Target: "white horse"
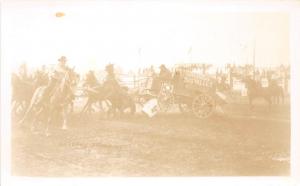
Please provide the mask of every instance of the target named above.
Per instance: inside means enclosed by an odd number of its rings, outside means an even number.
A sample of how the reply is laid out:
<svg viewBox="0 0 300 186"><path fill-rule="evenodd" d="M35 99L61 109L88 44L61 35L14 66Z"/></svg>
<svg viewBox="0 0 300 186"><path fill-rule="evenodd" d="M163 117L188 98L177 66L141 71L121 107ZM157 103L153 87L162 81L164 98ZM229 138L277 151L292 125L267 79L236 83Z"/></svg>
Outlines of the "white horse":
<svg viewBox="0 0 300 186"><path fill-rule="evenodd" d="M31 129L34 130L36 123L44 122L46 123L45 132L46 135L49 135L49 125L52 121L60 116L63 120L62 125L62 129L67 129L67 125L69 116L72 111L72 106L74 97L73 92L74 83L75 77L75 73L73 69L69 69L65 72L64 76L51 91L50 93L46 91L49 91L46 86L38 87L34 93L29 106L23 118L19 123L22 124L26 120L31 119Z"/></svg>

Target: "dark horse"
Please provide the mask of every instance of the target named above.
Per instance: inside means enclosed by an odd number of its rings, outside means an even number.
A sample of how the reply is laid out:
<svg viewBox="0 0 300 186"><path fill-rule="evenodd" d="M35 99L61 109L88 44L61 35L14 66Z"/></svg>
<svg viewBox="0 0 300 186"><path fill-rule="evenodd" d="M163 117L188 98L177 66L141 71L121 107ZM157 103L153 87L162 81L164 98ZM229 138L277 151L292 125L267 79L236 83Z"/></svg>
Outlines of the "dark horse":
<svg viewBox="0 0 300 186"><path fill-rule="evenodd" d="M114 117L119 111L119 114L123 115L125 111L125 110L129 109L129 111L131 115L135 114L136 110L136 106L133 98L129 95L127 87L119 87L118 89L114 89L108 88L104 86L104 92L106 92L106 96L105 94L106 99L110 101L111 105L111 109L109 110L109 114L110 112Z"/></svg>
<svg viewBox="0 0 300 186"><path fill-rule="evenodd" d="M48 77L46 73L42 73L41 72L37 73L31 78L26 79L22 78L13 72L11 77L12 89L12 113L15 116L22 114L24 114L28 107L30 103L33 94L36 89L37 88L43 85L46 85L48 81Z"/></svg>
<svg viewBox="0 0 300 186"><path fill-rule="evenodd" d="M51 91L51 94L47 93L47 86L41 86L37 88L33 95L29 106L23 118L19 123L22 124L26 120L31 119L31 129L34 130L36 122L45 122L46 124L45 131L47 136L48 134L49 124L60 115L63 121L62 125L62 129L67 129L68 117L71 111L72 103L74 98L73 89L74 85L75 73L72 69L68 69L64 75L64 76Z"/></svg>
<svg viewBox="0 0 300 186"><path fill-rule="evenodd" d="M19 111L21 110L23 114L27 108L30 102L30 100L34 91L36 87L34 83L28 79L29 80L26 80L14 73L13 72L11 77L12 89L12 114L17 115L21 113Z"/></svg>
<svg viewBox="0 0 300 186"><path fill-rule="evenodd" d="M129 109L130 114L134 114L136 112L136 108L135 103L131 96L127 92L126 88L122 87L115 89L111 87L108 87L104 85L98 85L98 86L92 89L86 89L85 91L87 95L88 99L84 107L81 112L81 113L85 113L89 111L91 108L92 104L99 102L103 102L102 101L110 103L110 107L107 114L111 114L115 116L118 111L121 115L124 114L125 110Z"/></svg>
<svg viewBox="0 0 300 186"><path fill-rule="evenodd" d="M271 108L271 104L278 103L271 100L282 98L280 99L284 100L283 89L274 82L270 82L269 86L267 87L262 87L261 83L252 79L248 77L244 79L244 80L247 90L248 97L249 99L250 108L252 111L253 107L253 103L252 105L253 100L260 98L263 98L268 104L269 111Z"/></svg>
<svg viewBox="0 0 300 186"><path fill-rule="evenodd" d="M272 94L271 95L271 100L273 104L281 104L279 103L284 104L285 102L285 98L284 89L280 86L278 84L276 80L270 80L270 82L269 87Z"/></svg>
<svg viewBox="0 0 300 186"><path fill-rule="evenodd" d="M84 96L88 97L87 98L87 101L82 110L81 109L81 114L86 113L91 113L92 111L92 105L97 103L100 104L103 102L107 102L108 106L109 105L108 100L105 100L105 95L103 87L100 85L98 85L92 88L90 87L85 87L84 90Z"/></svg>
<svg viewBox="0 0 300 186"><path fill-rule="evenodd" d="M253 109L253 105L252 104L253 100L257 99L258 98L263 98L268 104L268 106L269 110L270 110L272 102L271 101L271 89L268 87L262 87L260 83L248 77L244 79L245 85L246 85L247 93L249 100L250 109L252 110Z"/></svg>

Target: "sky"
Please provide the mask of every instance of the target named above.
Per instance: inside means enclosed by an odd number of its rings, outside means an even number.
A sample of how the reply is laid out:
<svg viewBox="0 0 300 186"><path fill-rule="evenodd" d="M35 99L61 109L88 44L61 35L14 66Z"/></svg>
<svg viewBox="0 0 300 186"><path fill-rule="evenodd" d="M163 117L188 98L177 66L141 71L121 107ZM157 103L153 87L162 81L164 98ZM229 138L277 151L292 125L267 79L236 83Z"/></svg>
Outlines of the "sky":
<svg viewBox="0 0 300 186"><path fill-rule="evenodd" d="M158 67L161 63L170 66L180 63L210 63L217 67L227 63L244 64L252 64L254 53L256 66L273 66L283 64L289 64L289 18L287 13L277 12L205 11L199 3L193 2L185 3L181 2L135 1L92 1L71 3L54 1L43 1L39 3L7 3L2 12L2 49L3 61L9 63L13 69L25 62L34 68L45 64L56 64L59 57L63 55L67 57L70 66L75 66L78 71L86 71L90 69L103 69L106 63L113 63L127 70L153 65ZM54 15L58 12L62 12L66 15L59 18Z"/></svg>

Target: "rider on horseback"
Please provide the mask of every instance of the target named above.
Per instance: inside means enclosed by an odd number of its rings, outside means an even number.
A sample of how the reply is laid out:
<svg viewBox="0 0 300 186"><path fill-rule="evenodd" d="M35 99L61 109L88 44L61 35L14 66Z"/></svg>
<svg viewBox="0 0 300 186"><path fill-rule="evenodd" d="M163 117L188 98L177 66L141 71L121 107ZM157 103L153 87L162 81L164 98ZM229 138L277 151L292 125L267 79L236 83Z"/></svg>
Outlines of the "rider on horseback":
<svg viewBox="0 0 300 186"><path fill-rule="evenodd" d="M172 75L171 71L167 68L166 67L163 63L160 67L160 70L159 77L162 82L167 82L171 80L172 79Z"/></svg>
<svg viewBox="0 0 300 186"><path fill-rule="evenodd" d="M46 100L49 99L55 88L62 79L69 68L68 68L66 64L67 60L68 59L64 56L61 56L58 60L59 62L50 76L50 80L47 85L44 92L44 96L43 94L41 101L39 102L42 103Z"/></svg>
<svg viewBox="0 0 300 186"><path fill-rule="evenodd" d="M32 109L34 108L39 110L35 112L35 116L39 116L41 112L45 111L46 110L52 110L48 108L54 104L50 105L49 105L51 101L51 99L50 99L55 92L55 90L60 90L55 88L60 85L60 84L66 76L70 69L70 68L67 67L66 62L67 61L66 57L63 56L58 59L59 62L55 69L50 76L50 80L46 86L41 86L37 88L33 95L31 99L31 103L29 107L24 115L22 121L21 119L19 123L21 124L27 119L29 114L32 114ZM68 94L67 94L61 90L59 96L64 97L63 102L61 99L57 99L55 103L60 104L60 105L65 104L66 100L70 100L74 97L68 92Z"/></svg>
<svg viewBox="0 0 300 186"><path fill-rule="evenodd" d="M122 87L119 83L115 75L114 69L114 65L112 64L108 64L105 69L105 70L107 73L106 79L105 80L103 84L104 88L109 92L108 97L111 94L122 96L127 95L128 88L126 87Z"/></svg>
<svg viewBox="0 0 300 186"><path fill-rule="evenodd" d="M106 87L108 87L112 89L117 91L120 90L121 87L118 82L115 76L114 69L114 65L112 64L108 64L105 69L105 70L107 73L106 80L105 78L104 85Z"/></svg>
<svg viewBox="0 0 300 186"><path fill-rule="evenodd" d="M163 83L170 82L172 79L172 74L170 70L163 64L160 67L160 72L158 76L153 79L153 83L151 88L151 92L152 90L156 95L159 92Z"/></svg>

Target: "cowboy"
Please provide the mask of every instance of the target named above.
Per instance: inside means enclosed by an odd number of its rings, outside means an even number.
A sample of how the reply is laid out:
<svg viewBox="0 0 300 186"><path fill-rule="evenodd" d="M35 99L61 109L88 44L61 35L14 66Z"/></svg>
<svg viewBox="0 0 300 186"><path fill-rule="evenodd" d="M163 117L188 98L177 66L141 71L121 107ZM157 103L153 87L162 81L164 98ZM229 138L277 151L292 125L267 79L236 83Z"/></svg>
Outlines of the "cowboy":
<svg viewBox="0 0 300 186"><path fill-rule="evenodd" d="M166 68L166 67L163 63L160 67L160 70L159 77L162 82L171 80L172 78L172 74L170 70Z"/></svg>
<svg viewBox="0 0 300 186"><path fill-rule="evenodd" d="M48 99L51 95L54 89L64 76L68 69L67 64L66 66L67 58L65 56L61 56L58 60L59 62L55 68L53 72L50 76L50 79L45 89L43 97L41 101L42 103L47 97Z"/></svg>
<svg viewBox="0 0 300 186"><path fill-rule="evenodd" d="M58 60L59 62L56 67L55 67L53 75L52 73L52 78L59 80L60 79L64 76L68 69L69 69L66 64L67 62L67 58L65 56L61 56Z"/></svg>
<svg viewBox="0 0 300 186"><path fill-rule="evenodd" d="M163 63L160 67L160 72L158 76L159 77L154 77L153 79L152 88L151 86L151 91L155 93L156 95L159 92L161 87L163 83L168 82L170 82L172 79L172 73L168 70L164 64Z"/></svg>
<svg viewBox="0 0 300 186"><path fill-rule="evenodd" d="M106 87L109 87L115 90L118 89L120 89L121 88L115 76L114 69L114 65L112 64L108 64L105 69L105 70L107 73L107 75L104 83Z"/></svg>

